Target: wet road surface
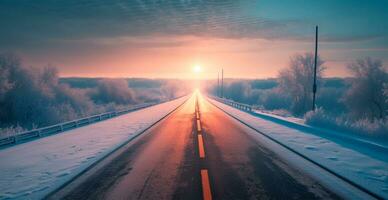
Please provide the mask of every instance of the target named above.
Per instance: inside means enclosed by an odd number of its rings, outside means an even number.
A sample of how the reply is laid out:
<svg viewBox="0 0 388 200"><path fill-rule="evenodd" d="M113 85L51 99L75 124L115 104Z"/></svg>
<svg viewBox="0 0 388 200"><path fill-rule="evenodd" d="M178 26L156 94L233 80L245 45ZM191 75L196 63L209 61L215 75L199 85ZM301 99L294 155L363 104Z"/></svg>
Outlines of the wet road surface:
<svg viewBox="0 0 388 200"><path fill-rule="evenodd" d="M191 98L184 104L168 117L129 144L113 158L91 172L85 177L78 180L77 186L65 192L61 198L68 199L337 199L340 198L309 177L303 174L300 170L292 168L246 133L251 130L227 115L211 104L201 95L197 94ZM52 200L59 196L51 196Z"/></svg>

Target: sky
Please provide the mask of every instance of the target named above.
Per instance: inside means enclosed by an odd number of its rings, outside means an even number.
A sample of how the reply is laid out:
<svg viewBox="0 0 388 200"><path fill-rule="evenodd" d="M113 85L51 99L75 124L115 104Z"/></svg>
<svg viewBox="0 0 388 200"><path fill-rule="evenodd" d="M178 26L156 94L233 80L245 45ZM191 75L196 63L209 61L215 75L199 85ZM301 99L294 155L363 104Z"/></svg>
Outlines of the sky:
<svg viewBox="0 0 388 200"><path fill-rule="evenodd" d="M367 56L377 59L381 59L386 67L388 63L388 0L279 0L275 1L265 0L106 0L68 0L64 1L48 0L0 0L0 52L10 52L19 55L26 65L42 67L49 65L58 67L61 76L94 77L135 77L158 78L192 78L197 75L203 78L215 78L222 67L225 72L225 77L238 78L275 78L280 70L288 65L290 57L299 53L314 51L315 24L319 26L319 54L325 62L326 69L324 76L335 77L349 76L346 64ZM200 75L193 74L193 69L198 64L202 69Z"/></svg>

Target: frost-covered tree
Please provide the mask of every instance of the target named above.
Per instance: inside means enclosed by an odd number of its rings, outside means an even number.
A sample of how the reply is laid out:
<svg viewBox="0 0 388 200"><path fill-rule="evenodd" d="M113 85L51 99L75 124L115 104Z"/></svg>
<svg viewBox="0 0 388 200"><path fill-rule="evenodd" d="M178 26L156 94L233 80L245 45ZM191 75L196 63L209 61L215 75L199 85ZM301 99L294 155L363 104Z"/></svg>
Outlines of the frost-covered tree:
<svg viewBox="0 0 388 200"><path fill-rule="evenodd" d="M136 103L135 96L133 90L129 88L127 80L123 79L103 79L99 81L95 91L92 96L95 102L104 104L112 102L118 104L127 105Z"/></svg>
<svg viewBox="0 0 388 200"><path fill-rule="evenodd" d="M81 91L70 89L67 85L59 83L57 70L53 67L39 68L34 69L30 67L22 66L20 60L17 56L9 54L0 54L0 126L9 126L20 125L24 127L30 128L35 125L42 126L66 120L73 119L78 116L88 113L91 107L91 102Z"/></svg>
<svg viewBox="0 0 388 200"><path fill-rule="evenodd" d="M386 98L386 102L388 103L388 83L385 83L384 86L384 94Z"/></svg>
<svg viewBox="0 0 388 200"><path fill-rule="evenodd" d="M178 80L168 80L162 84L161 89L160 89L165 97L163 98L166 99L171 99L187 94L187 92L189 89L186 84Z"/></svg>
<svg viewBox="0 0 388 200"><path fill-rule="evenodd" d="M374 60L368 57L363 59L358 60L355 62L348 65L348 69L351 71L355 78L351 82L351 87L343 98L343 100L346 104L352 116L356 118L382 119L386 117L388 108L387 95L383 94L386 89L384 85L388 83L388 74L387 70L383 66L381 60Z"/></svg>
<svg viewBox="0 0 388 200"><path fill-rule="evenodd" d="M1 54L0 57L0 101L4 98L6 93L11 89L13 88L13 84L10 76L15 70L15 68L20 68L20 63L19 59L15 56L11 54Z"/></svg>
<svg viewBox="0 0 388 200"><path fill-rule="evenodd" d="M251 92L251 85L244 81L235 81L228 84L226 85L224 90L225 96L225 97L241 103L246 103L246 99L247 99Z"/></svg>
<svg viewBox="0 0 388 200"><path fill-rule="evenodd" d="M278 76L279 80L279 84L281 91L286 93L291 97L292 101L292 105L291 109L294 114L298 115L302 115L312 108L312 103L313 76L314 72L314 61L315 57L313 53L306 53L302 55L300 54L291 57L290 62L288 67L280 71ZM318 56L317 63L317 80L319 84L324 68L322 65L325 62Z"/></svg>

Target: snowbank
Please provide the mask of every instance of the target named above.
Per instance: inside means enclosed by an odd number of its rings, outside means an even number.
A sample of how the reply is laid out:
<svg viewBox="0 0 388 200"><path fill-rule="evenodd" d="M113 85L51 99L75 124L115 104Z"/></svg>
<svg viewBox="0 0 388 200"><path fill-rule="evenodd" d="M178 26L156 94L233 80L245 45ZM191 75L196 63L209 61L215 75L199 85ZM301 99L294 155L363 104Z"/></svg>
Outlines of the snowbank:
<svg viewBox="0 0 388 200"><path fill-rule="evenodd" d="M388 199L388 157L385 152L377 151L368 153L373 154L373 157L358 150L356 145L350 146L335 142L312 133L285 126L275 122L258 117L211 99L208 100L228 113L254 128L261 131L276 140L284 144L314 161L351 180L379 195Z"/></svg>
<svg viewBox="0 0 388 200"><path fill-rule="evenodd" d="M187 96L172 101L153 106L111 119L72 130L59 134L0 150L0 199L40 199L66 182L86 168L114 150L168 114L184 102L189 97Z"/></svg>
<svg viewBox="0 0 388 200"><path fill-rule="evenodd" d="M388 146L388 119L375 119L373 122L369 119L363 118L365 119L352 120L347 118L343 116L337 117L327 114L323 109L319 108L314 111L310 111L305 114L306 124L321 128L338 132L340 134L347 134L353 137L357 137L372 141L375 143L378 143L382 145Z"/></svg>

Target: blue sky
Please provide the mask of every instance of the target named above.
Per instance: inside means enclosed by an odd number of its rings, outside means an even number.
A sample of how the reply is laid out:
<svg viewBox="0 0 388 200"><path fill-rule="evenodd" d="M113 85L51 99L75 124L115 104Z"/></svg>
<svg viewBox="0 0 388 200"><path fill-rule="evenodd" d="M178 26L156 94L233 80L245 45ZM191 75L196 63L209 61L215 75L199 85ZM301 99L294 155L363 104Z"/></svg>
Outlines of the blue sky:
<svg viewBox="0 0 388 200"><path fill-rule="evenodd" d="M314 1L304 1L300 0L288 1L262 1L256 2L256 5L247 9L252 15L285 22L289 21L300 22L293 24L296 26L290 27L290 31L300 36L310 34L308 30L303 30L303 27L311 26L316 24L320 26L324 29L324 35L328 41L349 40L353 40L374 39L378 37L386 37L388 34L387 24L388 14L387 10L388 2L383 0L359 1L361 0L336 0Z"/></svg>
<svg viewBox="0 0 388 200"><path fill-rule="evenodd" d="M151 64L141 61L157 56L161 62L160 66L153 65L153 69L164 71L170 66L178 71L179 66L185 67L191 62L201 62L209 68L213 65L223 65L233 71L232 63L246 67L247 74L252 72L253 68L261 68L257 72L269 77L276 76L276 70L287 65L288 58L296 53L311 51L313 43L314 25L320 25L320 53L327 62L329 76L346 76L345 64L366 56L384 60L387 64L388 40L388 1L332 0L311 1L295 0L262 1L258 0L211 0L207 1L197 0L166 1L122 0L105 1L99 0L76 1L72 0L65 1L43 0L0 0L0 52L10 51L21 55L26 62L32 65L46 65L50 63L59 67L65 76L81 76L92 70L102 72L93 75L100 76L107 73L101 68L117 63L125 63L124 65L114 64L117 70L124 69L125 73L115 73L124 76L155 76L145 71L141 74L134 66L145 69L151 68ZM188 52L181 56L179 61L168 60L164 53L167 48L172 52ZM233 61L227 62L216 51L229 52L230 58L247 59L246 63ZM92 61L96 56L107 56L105 64L101 59L96 63ZM267 56L266 62L253 61L255 57L262 58ZM251 77L241 72L237 75L241 77ZM266 67L277 69L266 73ZM139 51L144 51L141 60L138 54ZM203 47L210 43L214 45L205 49ZM169 77L168 70L162 77ZM278 55L266 56L278 51ZM130 56L138 56L132 60L128 60ZM171 72L172 78L177 75ZM150 54L149 48L154 49ZM127 56L123 57L123 51Z"/></svg>

